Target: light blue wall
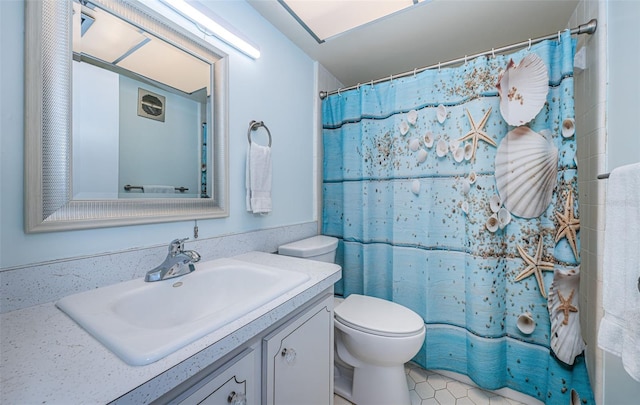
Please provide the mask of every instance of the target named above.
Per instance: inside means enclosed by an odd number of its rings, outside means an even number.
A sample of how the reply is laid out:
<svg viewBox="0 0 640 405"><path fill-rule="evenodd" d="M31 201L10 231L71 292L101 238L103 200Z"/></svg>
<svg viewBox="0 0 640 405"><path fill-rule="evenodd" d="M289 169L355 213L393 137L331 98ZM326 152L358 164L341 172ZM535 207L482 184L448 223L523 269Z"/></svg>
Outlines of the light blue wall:
<svg viewBox="0 0 640 405"><path fill-rule="evenodd" d="M222 219L198 221L200 238L209 237L314 221L313 135L314 129L314 62L266 21L244 1L201 0L219 15L261 47L262 56L256 61L222 44L218 47L230 55L229 99L230 217ZM183 222L39 234L25 234L23 230L23 163L24 9L23 0L1 0L0 5L0 36L2 55L0 62L1 81L0 102L0 269L52 260L166 244L174 238L193 236L193 222ZM248 125L251 120L264 120L273 134L273 212L266 216L255 216L244 211L244 171Z"/></svg>
<svg viewBox="0 0 640 405"><path fill-rule="evenodd" d="M188 194L199 193L200 171L199 149L201 132L200 103L121 75L120 80L120 118L119 185L118 189L121 197L131 196L132 193L122 190L125 185L167 185L175 187L185 187L189 189ZM165 97L165 120L160 121L138 116L138 88L146 90Z"/></svg>
<svg viewBox="0 0 640 405"><path fill-rule="evenodd" d="M118 194L119 128L119 78L117 74L87 63L74 62L72 64L73 108L72 113L73 135L72 154L73 179L72 188L75 199L106 199L117 198Z"/></svg>
<svg viewBox="0 0 640 405"><path fill-rule="evenodd" d="M637 21L640 16L640 1L621 1L608 1L608 61L607 134L607 172L619 166L640 162L640 135L635 121L640 111L640 62L640 32L637 26ZM604 404L625 404L638 403L640 396L640 382L633 380L624 369L620 358L604 352Z"/></svg>

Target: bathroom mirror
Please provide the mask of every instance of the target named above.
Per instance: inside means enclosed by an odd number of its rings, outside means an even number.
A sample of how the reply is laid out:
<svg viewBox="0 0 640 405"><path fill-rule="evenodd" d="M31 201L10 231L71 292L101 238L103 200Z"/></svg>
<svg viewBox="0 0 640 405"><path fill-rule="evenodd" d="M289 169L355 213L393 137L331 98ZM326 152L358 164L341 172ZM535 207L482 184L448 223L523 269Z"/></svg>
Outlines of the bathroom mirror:
<svg viewBox="0 0 640 405"><path fill-rule="evenodd" d="M83 58L87 60L93 57L73 51L72 37L80 32L73 26L74 6L73 0L27 0L26 4L25 65L25 232L41 232L221 217L228 216L227 75L229 58L217 49L139 3L129 0L93 0L81 3L97 8L133 27L146 38L157 39L166 50L166 61L179 59L169 52L178 51L201 62L201 69L209 79L186 89L169 78L160 79L147 72L137 72L129 66L118 67L121 80L134 81L130 87L135 90L136 118L152 129L132 131L139 136L157 134L152 125L161 125L176 115L166 105L174 104L174 93L183 93L193 98L199 121L206 125L206 138L202 128L196 128L191 143L196 145L190 154L189 171L204 180L193 188L176 183L176 193L148 197L138 188L125 190L122 184L130 179L133 187L142 187L147 180L133 178L137 173L133 171L128 179L119 179L117 196L89 196L79 190L75 178L90 171L92 166L82 166L81 159L97 162L98 158L83 156L84 147L78 145L79 134L74 133L78 109L74 104L74 64ZM87 179L98 181L101 173L114 176L117 167L95 169ZM112 162L124 160L121 146L113 147L117 140L106 141L101 134L98 139L113 150L120 148ZM134 168L141 162L141 153L137 151L129 161ZM105 69L100 60L86 65L112 71L112 67ZM179 187L189 188L192 199L180 194ZM167 158L166 168L178 167ZM93 147L94 151L106 151L107 146ZM149 184L162 185L162 181L150 180ZM174 184L177 180L170 180L166 183ZM199 173L206 168L206 175ZM102 124L93 127L103 128Z"/></svg>

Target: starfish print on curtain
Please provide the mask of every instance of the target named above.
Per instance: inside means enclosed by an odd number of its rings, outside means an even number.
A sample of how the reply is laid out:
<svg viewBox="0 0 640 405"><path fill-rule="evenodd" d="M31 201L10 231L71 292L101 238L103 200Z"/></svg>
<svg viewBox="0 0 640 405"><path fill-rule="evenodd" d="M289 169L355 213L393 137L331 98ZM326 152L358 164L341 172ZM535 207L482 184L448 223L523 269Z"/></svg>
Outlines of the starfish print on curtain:
<svg viewBox="0 0 640 405"><path fill-rule="evenodd" d="M558 229L555 238L556 243L563 238L566 238L573 252L575 258L578 259L577 242L577 232L580 228L580 220L574 216L574 211L573 207L574 203L573 192L569 191L565 204L563 213L555 212L555 215L559 223Z"/></svg>
<svg viewBox="0 0 640 405"><path fill-rule="evenodd" d="M521 246L517 244L517 250L527 265L527 267L516 277L515 281L517 282L535 273L535 275L541 295L545 298L547 298L542 271L553 271L554 267L554 263L543 261L542 258L542 250L543 246L542 241L542 237L541 235L537 248L536 253L534 257L529 256Z"/></svg>
<svg viewBox="0 0 640 405"><path fill-rule="evenodd" d="M562 324L567 326L569 319L569 312L578 312L578 308L572 305L573 295L574 297L575 290L572 289L570 294L568 298L563 297L560 291L558 291L558 297L561 302L558 308L563 312L564 316Z"/></svg>
<svg viewBox="0 0 640 405"><path fill-rule="evenodd" d="M468 109L466 109L466 114L468 118L469 122L471 126L471 130L461 138L458 140L462 142L468 139L472 139L472 152L471 159L474 160L479 140L482 140L490 144L495 147L497 144L483 129L485 125L492 110L491 106L489 108L480 122L476 124L471 115Z"/></svg>

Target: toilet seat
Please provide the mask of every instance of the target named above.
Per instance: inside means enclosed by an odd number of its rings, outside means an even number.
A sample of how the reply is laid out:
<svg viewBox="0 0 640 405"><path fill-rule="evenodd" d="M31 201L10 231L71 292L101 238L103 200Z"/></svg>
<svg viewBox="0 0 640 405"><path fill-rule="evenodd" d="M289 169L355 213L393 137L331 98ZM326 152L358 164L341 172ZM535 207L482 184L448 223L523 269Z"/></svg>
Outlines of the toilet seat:
<svg viewBox="0 0 640 405"><path fill-rule="evenodd" d="M378 298L356 294L351 294L340 304L334 308L335 320L347 326L360 331L380 336L393 337L403 337L412 336L421 333L424 328L424 322L422 318L410 309L398 304Z"/></svg>

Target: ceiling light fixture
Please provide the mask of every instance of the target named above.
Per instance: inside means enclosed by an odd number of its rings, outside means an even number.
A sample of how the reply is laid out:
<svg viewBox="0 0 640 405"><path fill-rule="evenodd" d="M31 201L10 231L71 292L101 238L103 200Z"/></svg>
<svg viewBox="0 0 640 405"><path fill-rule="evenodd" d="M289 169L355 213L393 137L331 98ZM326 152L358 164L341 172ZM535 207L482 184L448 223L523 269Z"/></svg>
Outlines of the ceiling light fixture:
<svg viewBox="0 0 640 405"><path fill-rule="evenodd" d="M260 57L260 52L259 48L236 32L232 32L232 29L217 16L207 8L203 6L199 7L196 1L176 0L159 0L163 3L167 5L184 17L191 21L209 34L214 36L235 48L251 58L256 59Z"/></svg>
<svg viewBox="0 0 640 405"><path fill-rule="evenodd" d="M374 22L409 8L421 2L428 2L423 0L379 0L335 1L288 0L277 0L280 5L285 8L300 25L319 43L323 42L367 24Z"/></svg>

